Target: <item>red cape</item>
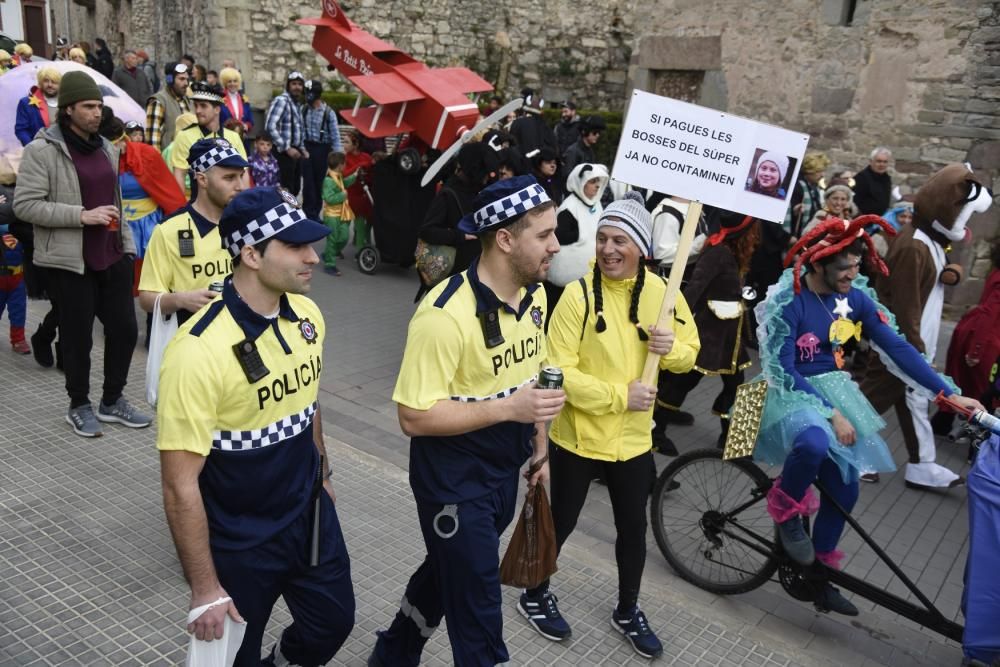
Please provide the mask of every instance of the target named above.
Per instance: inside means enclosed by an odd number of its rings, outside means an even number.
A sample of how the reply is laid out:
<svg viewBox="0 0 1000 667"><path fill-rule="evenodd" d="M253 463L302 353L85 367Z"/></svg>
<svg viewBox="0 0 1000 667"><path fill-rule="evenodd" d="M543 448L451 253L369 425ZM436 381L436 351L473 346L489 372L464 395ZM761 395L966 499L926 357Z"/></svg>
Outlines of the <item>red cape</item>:
<svg viewBox="0 0 1000 667"><path fill-rule="evenodd" d="M989 382L989 374L994 363L1000 355L1000 269L994 269L987 278L979 303L964 315L955 329L948 349L945 373L950 376L962 390L963 395L978 399L987 389ZM971 357L979 359L979 363L970 368L964 361L967 354Z"/></svg>
<svg viewBox="0 0 1000 667"><path fill-rule="evenodd" d="M187 202L174 177L158 150L149 144L128 141L120 168L121 172L127 171L133 174L139 184L164 212L166 216L185 206Z"/></svg>

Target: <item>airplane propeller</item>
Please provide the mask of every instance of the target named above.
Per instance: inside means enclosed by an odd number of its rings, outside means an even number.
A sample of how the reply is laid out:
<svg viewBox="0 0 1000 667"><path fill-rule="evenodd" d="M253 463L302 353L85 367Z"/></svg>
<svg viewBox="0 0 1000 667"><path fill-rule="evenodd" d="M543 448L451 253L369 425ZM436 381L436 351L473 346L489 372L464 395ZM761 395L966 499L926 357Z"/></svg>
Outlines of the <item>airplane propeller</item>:
<svg viewBox="0 0 1000 667"><path fill-rule="evenodd" d="M476 136L481 131L491 126L511 113L521 108L524 104L524 99L518 98L509 102L475 125L472 129L467 131L435 160L426 171L421 181L421 187L428 185L445 165L455 156L462 146Z"/></svg>

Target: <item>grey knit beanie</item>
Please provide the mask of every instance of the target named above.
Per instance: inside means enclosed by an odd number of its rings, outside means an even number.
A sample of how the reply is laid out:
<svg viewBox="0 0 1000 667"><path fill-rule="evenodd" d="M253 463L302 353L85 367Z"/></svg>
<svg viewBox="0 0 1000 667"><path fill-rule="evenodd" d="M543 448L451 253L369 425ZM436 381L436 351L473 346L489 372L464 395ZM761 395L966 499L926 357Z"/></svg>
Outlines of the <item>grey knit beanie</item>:
<svg viewBox="0 0 1000 667"><path fill-rule="evenodd" d="M650 257L652 253L652 217L645 207L645 202L641 193L633 190L626 193L624 197L611 203L602 213L599 219L598 226L609 226L617 228L623 231L631 237L645 257Z"/></svg>

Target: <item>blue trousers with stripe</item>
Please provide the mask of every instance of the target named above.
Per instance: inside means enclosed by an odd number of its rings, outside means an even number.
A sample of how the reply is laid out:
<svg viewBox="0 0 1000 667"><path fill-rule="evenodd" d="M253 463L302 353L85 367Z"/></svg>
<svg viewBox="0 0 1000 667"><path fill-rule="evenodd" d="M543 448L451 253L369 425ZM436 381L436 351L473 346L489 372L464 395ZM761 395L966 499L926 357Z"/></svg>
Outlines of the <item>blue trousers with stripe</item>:
<svg viewBox="0 0 1000 667"><path fill-rule="evenodd" d="M350 571L350 562L333 501L324 490L323 498L320 558L319 566L310 567L308 550L311 530L311 511L306 511L275 537L259 546L243 551L213 551L213 558L220 582L247 623L246 633L234 667L258 667L261 663L262 637L273 607L279 596L284 598L294 622L284 629L280 642L280 652L292 664L308 667L323 665L330 661L346 640L355 623L355 600Z"/></svg>
<svg viewBox="0 0 1000 667"><path fill-rule="evenodd" d="M502 597L499 576L499 556L500 536L515 516L518 477L516 470L508 482L484 496L457 505L457 530L449 537L444 537L456 527L450 515L438 518L435 531L435 519L447 506L417 500L418 515L427 551L426 558L409 580L400 609L389 629L378 633L375 654L382 665L394 667L417 666L424 646L444 616L453 654L453 664L459 667L489 667L510 660L502 635Z"/></svg>

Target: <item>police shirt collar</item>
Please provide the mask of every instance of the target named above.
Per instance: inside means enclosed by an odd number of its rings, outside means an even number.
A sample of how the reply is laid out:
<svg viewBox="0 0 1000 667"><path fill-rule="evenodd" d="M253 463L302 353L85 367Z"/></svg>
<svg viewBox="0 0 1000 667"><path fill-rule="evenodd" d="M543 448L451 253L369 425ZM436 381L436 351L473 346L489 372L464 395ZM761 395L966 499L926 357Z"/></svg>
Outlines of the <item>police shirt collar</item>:
<svg viewBox="0 0 1000 667"><path fill-rule="evenodd" d="M185 209L197 230L201 238L205 237L213 230L218 228L217 224L210 221L194 209L193 202L189 202Z"/></svg>
<svg viewBox="0 0 1000 667"><path fill-rule="evenodd" d="M533 294L539 287L539 283L532 283L525 288L525 295L521 300L517 310L513 309L509 304L499 299L491 288L480 281L478 274L478 265L480 257L476 257L471 264L467 272L469 283L476 300L476 315L500 309L516 316L519 320L533 303Z"/></svg>
<svg viewBox="0 0 1000 667"><path fill-rule="evenodd" d="M249 340L256 340L267 328L276 324L276 319L270 319L256 312L240 297L233 284L232 277L228 276L225 280L222 296L223 300L237 324L243 331ZM279 310L278 317L293 322L297 322L299 318L292 308L286 294L282 294L279 300ZM274 326L276 335L281 339L278 329ZM284 340L281 341L285 348Z"/></svg>

